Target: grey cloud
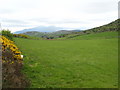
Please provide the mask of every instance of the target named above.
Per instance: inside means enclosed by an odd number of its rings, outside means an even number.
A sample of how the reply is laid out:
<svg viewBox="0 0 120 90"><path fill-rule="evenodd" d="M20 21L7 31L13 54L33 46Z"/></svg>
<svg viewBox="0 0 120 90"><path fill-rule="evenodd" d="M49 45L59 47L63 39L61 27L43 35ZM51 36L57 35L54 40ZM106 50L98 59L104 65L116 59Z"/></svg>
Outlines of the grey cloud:
<svg viewBox="0 0 120 90"><path fill-rule="evenodd" d="M13 10L5 9L1 9L0 7L0 14L7 14L11 13L10 14L15 12Z"/></svg>
<svg viewBox="0 0 120 90"><path fill-rule="evenodd" d="M14 24L30 24L28 22L20 20L12 19L10 19L2 18L2 22Z"/></svg>
<svg viewBox="0 0 120 90"><path fill-rule="evenodd" d="M98 14L110 12L117 11L118 9L118 1L116 0L98 0L92 1L92 0L85 3L81 4L82 2L74 7L70 9L73 10L71 11L79 14L80 13L85 13L89 15L90 14Z"/></svg>
<svg viewBox="0 0 120 90"><path fill-rule="evenodd" d="M61 22L66 23L87 23L87 22L77 19L65 19Z"/></svg>
<svg viewBox="0 0 120 90"><path fill-rule="evenodd" d="M83 9L88 13L97 13L95 14L99 13L97 14L101 13L105 13L108 12L117 11L118 6L117 3L112 2L114 1L105 2L101 0L101 2L93 2L85 5L87 5L87 8Z"/></svg>
<svg viewBox="0 0 120 90"><path fill-rule="evenodd" d="M33 25L29 25L19 24L3 24L2 27L31 27Z"/></svg>
<svg viewBox="0 0 120 90"><path fill-rule="evenodd" d="M89 22L81 21L78 19L64 19L58 20L54 20L47 18L37 18L39 19L36 18L34 19L29 19L32 21L40 23L38 22L42 23L53 24L64 24L77 23L87 23Z"/></svg>
<svg viewBox="0 0 120 90"><path fill-rule="evenodd" d="M84 22L86 21L81 21L77 20L79 21L75 20L64 20L62 21L57 21L47 22L45 23L52 24L88 24L90 22L88 21Z"/></svg>
<svg viewBox="0 0 120 90"><path fill-rule="evenodd" d="M29 21L42 22L48 22L49 20L49 18L31 18L33 19L28 19Z"/></svg>

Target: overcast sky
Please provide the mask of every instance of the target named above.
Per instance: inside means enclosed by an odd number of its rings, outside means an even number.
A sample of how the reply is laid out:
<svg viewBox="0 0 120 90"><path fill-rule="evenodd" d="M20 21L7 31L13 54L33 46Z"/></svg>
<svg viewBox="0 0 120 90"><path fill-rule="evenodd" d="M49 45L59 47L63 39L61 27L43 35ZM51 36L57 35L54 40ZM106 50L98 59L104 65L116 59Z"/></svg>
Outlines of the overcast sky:
<svg viewBox="0 0 120 90"><path fill-rule="evenodd" d="M99 26L106 24L117 19L118 17L118 1L120 0L0 0L0 21L2 24L2 29L9 29L13 32L20 30L34 27L39 26L54 26L66 28L71 29L83 29L83 30Z"/></svg>

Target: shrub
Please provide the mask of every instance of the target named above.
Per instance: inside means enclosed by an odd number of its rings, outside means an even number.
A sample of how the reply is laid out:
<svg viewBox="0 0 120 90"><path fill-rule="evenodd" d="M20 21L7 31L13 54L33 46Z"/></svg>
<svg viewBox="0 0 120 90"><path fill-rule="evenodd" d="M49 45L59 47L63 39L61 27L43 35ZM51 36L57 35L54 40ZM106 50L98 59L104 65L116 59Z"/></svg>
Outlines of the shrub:
<svg viewBox="0 0 120 90"><path fill-rule="evenodd" d="M7 37L8 39L13 40L13 33L12 35L11 31L7 30L2 30L1 32L3 36Z"/></svg>
<svg viewBox="0 0 120 90"><path fill-rule="evenodd" d="M1 36L0 41L1 44L2 42L2 69L3 67L2 72L2 87L5 88L23 88L28 86L29 84L29 83L25 78L25 77L21 72L21 71L23 64L23 58L21 57L21 53L17 47L14 43L14 42L8 39L4 36Z"/></svg>
<svg viewBox="0 0 120 90"><path fill-rule="evenodd" d="M22 34L13 34L14 37L25 38L29 38L29 36Z"/></svg>

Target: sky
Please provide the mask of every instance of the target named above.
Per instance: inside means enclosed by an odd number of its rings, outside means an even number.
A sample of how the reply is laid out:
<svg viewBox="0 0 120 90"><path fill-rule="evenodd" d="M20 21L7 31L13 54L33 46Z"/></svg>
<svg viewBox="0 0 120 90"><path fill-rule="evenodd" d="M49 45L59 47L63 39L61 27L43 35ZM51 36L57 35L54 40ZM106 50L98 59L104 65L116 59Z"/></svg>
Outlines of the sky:
<svg viewBox="0 0 120 90"><path fill-rule="evenodd" d="M117 19L118 17L118 1L120 0L0 0L0 22L3 30L4 29L8 29L12 31L12 32L19 31L19 30L31 28L39 26L53 26L66 28L70 30L71 29L79 29L84 30L100 26L106 24L107 24Z"/></svg>

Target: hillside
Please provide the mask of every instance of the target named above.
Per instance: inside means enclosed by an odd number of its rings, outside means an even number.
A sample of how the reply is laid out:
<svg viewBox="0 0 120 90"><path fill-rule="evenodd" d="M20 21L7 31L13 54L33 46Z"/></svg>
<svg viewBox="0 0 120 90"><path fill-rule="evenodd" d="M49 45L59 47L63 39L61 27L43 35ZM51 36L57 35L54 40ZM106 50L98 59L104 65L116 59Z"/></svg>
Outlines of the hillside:
<svg viewBox="0 0 120 90"><path fill-rule="evenodd" d="M116 20L108 24L101 26L90 29L84 31L78 32L74 32L76 33L66 35L64 38L60 38L63 39L67 39L70 38L68 39L73 38L82 37L82 35L95 34L97 35L97 33L108 32L114 32L118 31L118 26L120 23L120 19ZM111 34L113 33L109 33L106 35ZM117 32L116 34L118 34Z"/></svg>
<svg viewBox="0 0 120 90"><path fill-rule="evenodd" d="M108 24L101 26L90 29L85 31L87 33L96 32L100 32L113 31L118 31L118 24L120 24L120 19L116 20Z"/></svg>
<svg viewBox="0 0 120 90"><path fill-rule="evenodd" d="M67 37L57 38L58 39L107 39L114 38L118 38L118 32L103 32L101 33L96 33L86 34L80 35L72 34L65 36Z"/></svg>
<svg viewBox="0 0 120 90"><path fill-rule="evenodd" d="M27 32L23 33L23 34L36 37L48 38L52 38L50 39L54 38L63 37L67 34L71 34L76 32L80 32L80 30L70 30L72 31L68 30L58 30L60 31L50 32L41 32L35 31Z"/></svg>

